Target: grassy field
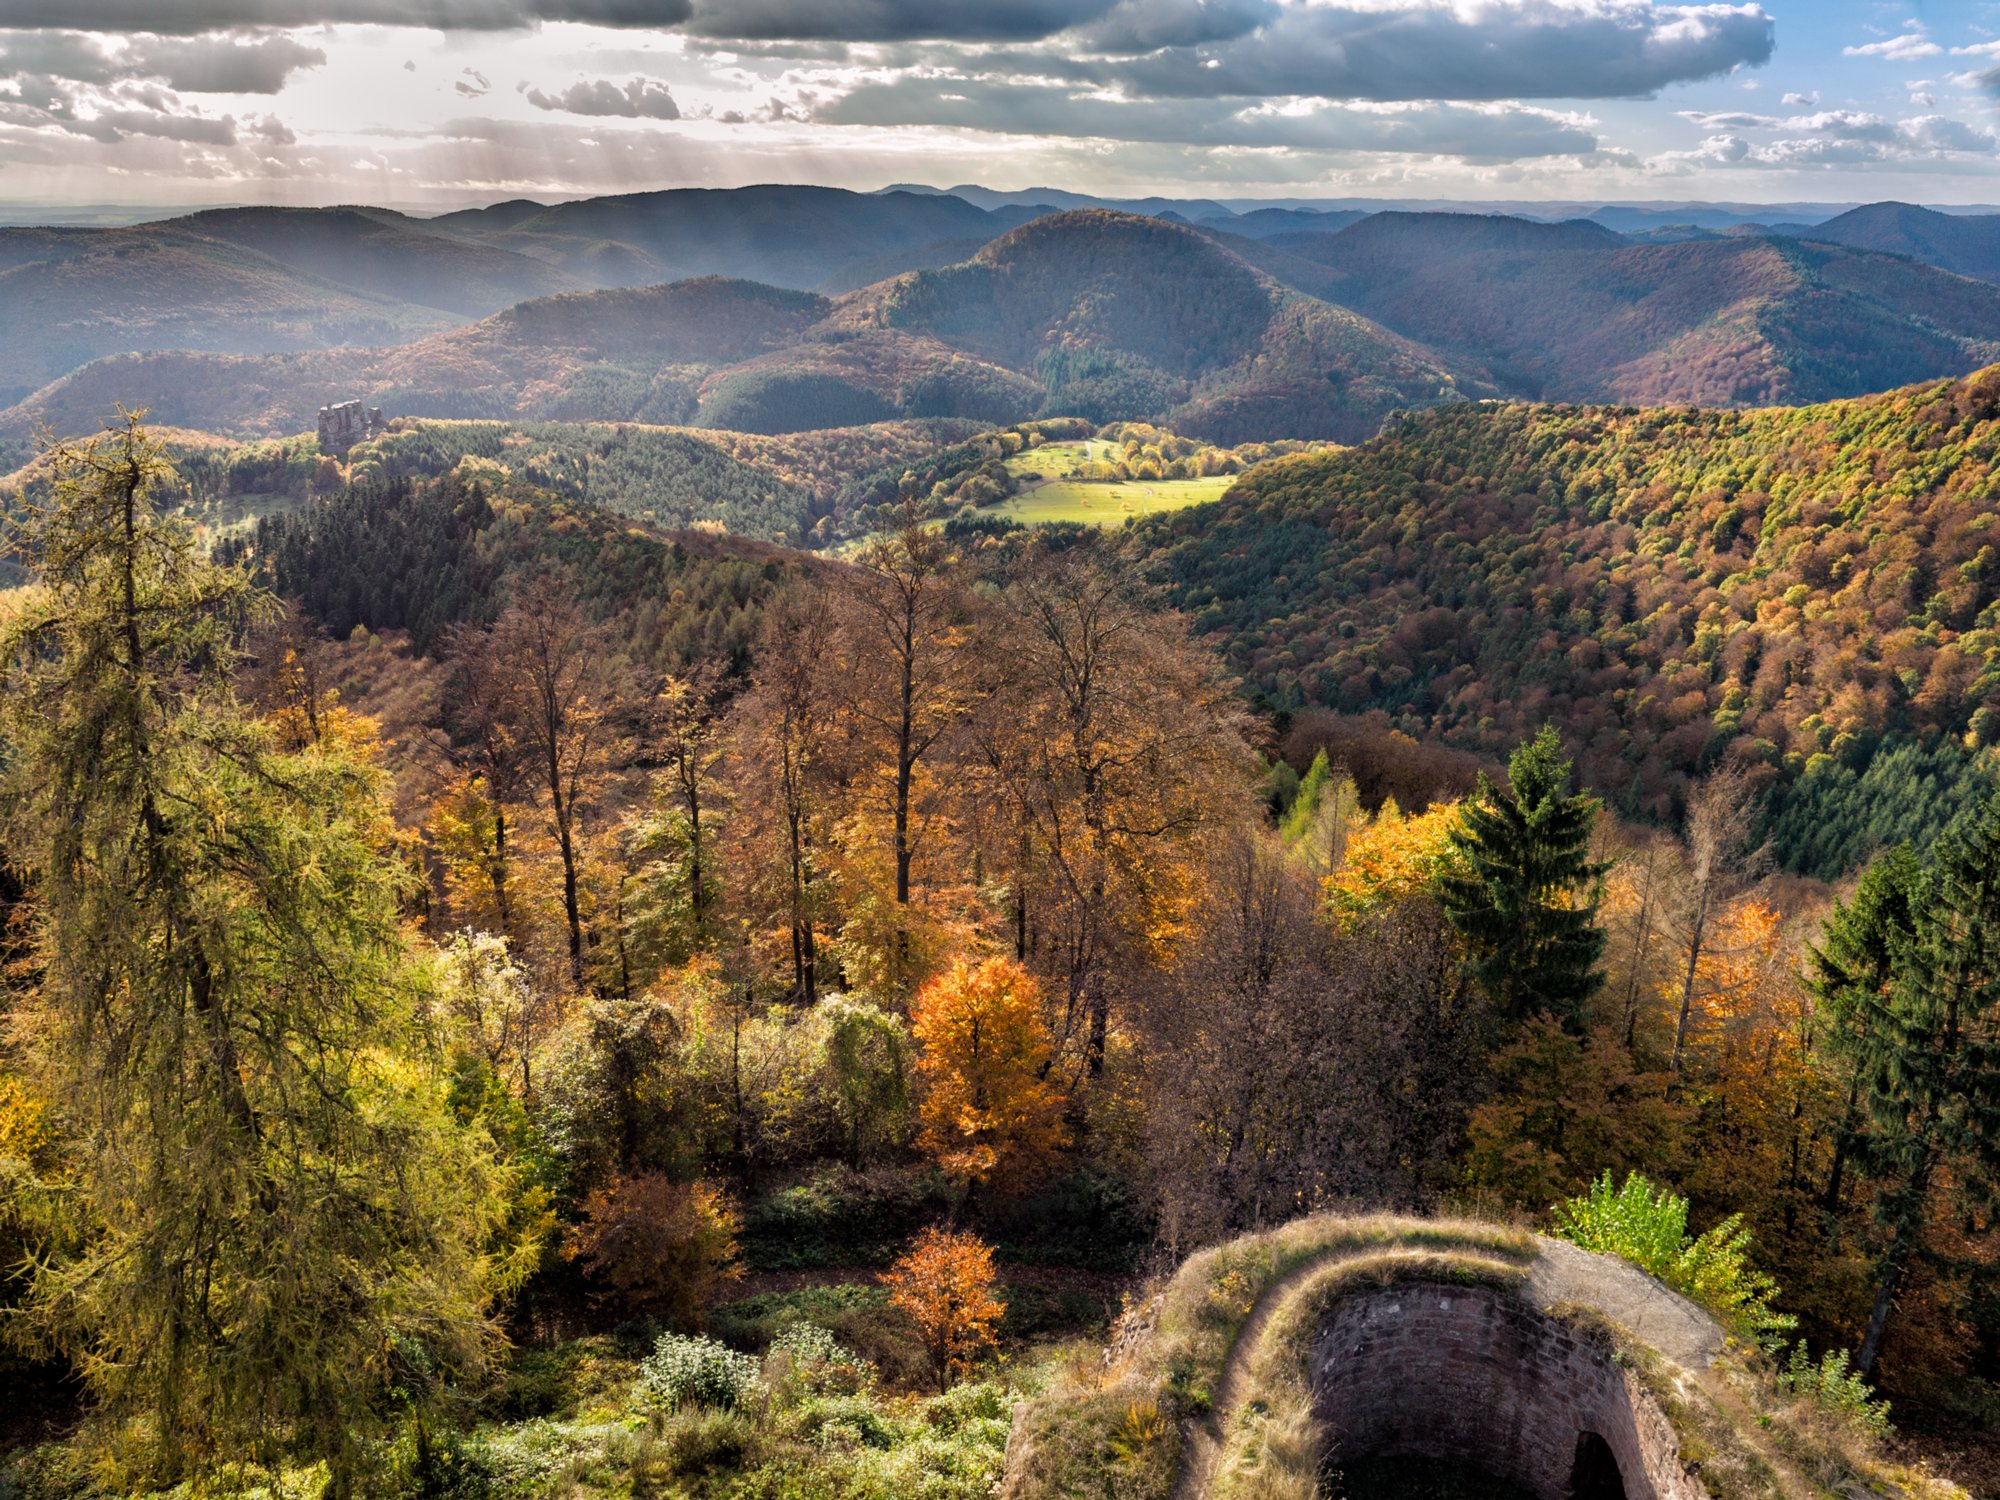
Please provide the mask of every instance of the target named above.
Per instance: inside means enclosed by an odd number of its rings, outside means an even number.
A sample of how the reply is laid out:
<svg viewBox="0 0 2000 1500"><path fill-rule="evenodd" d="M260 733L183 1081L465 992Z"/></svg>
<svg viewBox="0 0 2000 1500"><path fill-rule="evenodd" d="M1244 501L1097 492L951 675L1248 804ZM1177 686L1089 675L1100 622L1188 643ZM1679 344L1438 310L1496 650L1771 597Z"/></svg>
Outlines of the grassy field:
<svg viewBox="0 0 2000 1500"><path fill-rule="evenodd" d="M1108 462L1114 460L1120 451L1119 445L1096 439L1052 443L1008 457L1005 467L1025 481L1036 479L1058 479L1085 462L1093 460Z"/></svg>
<svg viewBox="0 0 2000 1500"><path fill-rule="evenodd" d="M1031 488L992 508L991 512L1028 525L1068 522L1103 525L1122 523L1126 518L1173 510L1220 498L1237 476L1215 476L1197 479L1105 482L1056 481Z"/></svg>

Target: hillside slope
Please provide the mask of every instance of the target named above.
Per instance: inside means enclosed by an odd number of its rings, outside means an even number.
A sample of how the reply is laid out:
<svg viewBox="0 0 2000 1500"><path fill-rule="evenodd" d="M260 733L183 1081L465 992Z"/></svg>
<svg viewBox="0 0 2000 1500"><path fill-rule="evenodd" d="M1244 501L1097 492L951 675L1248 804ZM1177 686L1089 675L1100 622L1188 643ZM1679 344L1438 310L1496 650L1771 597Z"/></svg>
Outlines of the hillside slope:
<svg viewBox="0 0 2000 1500"><path fill-rule="evenodd" d="M985 246L968 262L893 278L837 299L714 276L636 290L603 291L530 301L475 324L388 349L292 353L252 361L150 353L92 363L0 413L0 435L92 429L117 402L152 406L161 420L223 432L278 433L307 428L321 403L353 395L405 416L641 421L780 433L909 418L959 418L1003 425L1039 413L1079 414L1097 420L1164 419L1177 430L1226 444L1285 437L1355 440L1372 435L1387 411L1494 392L1477 367L1448 362L1352 313L1286 289L1195 229L1100 210L1040 218Z"/></svg>
<svg viewBox="0 0 2000 1500"><path fill-rule="evenodd" d="M299 209L261 208L209 210L170 222L170 226L209 240L253 250L295 271L377 295L473 317L482 316L529 298L582 289L588 284L540 260L495 247L460 241L432 231L423 222L385 210L351 207Z"/></svg>
<svg viewBox="0 0 2000 1500"><path fill-rule="evenodd" d="M1443 408L1404 420L1376 441L1341 453L1277 460L1248 473L1221 502L1144 523L1135 541L1172 596L1262 692L1281 705L1388 711L1402 728L1497 754L1550 721L1564 730L1585 776L1634 812L1665 812L1690 775L1731 751L1795 775L1821 756L1864 757L1880 736L2000 736L2000 367L1972 377L1817 407L1734 412L1479 404Z"/></svg>
<svg viewBox="0 0 2000 1500"><path fill-rule="evenodd" d="M1080 414L1100 421L1156 416L1180 431L1226 444L1279 435L1350 440L1370 434L1388 409L1453 400L1492 389L1476 366L1450 363L1350 312L1288 290L1197 230L1168 222L1099 210L1079 210L1039 218L990 243L963 264L904 276L844 298L830 322L834 328L882 327L927 336L1042 383L1044 413Z"/></svg>
<svg viewBox="0 0 2000 1500"><path fill-rule="evenodd" d="M1324 268L1329 276L1294 281L1427 345L1485 364L1512 391L1538 399L1729 405L1800 403L1858 395L1932 377L1963 374L2000 358L2000 292L1962 277L1866 250L1762 236L1632 244L1595 223L1542 224L1490 216L1383 213L1334 235L1281 234L1263 244Z"/></svg>
<svg viewBox="0 0 2000 1500"><path fill-rule="evenodd" d="M714 277L656 287L567 295L525 302L481 321L401 345L283 353L260 358L220 358L174 351L115 357L88 364L0 414L0 435L21 435L47 425L63 432L91 431L119 403L148 406L156 420L217 431L268 435L310 429L319 405L360 396L399 415L459 418L529 417L680 422L696 411L695 383L709 368L750 358L817 323L830 305L816 295Z"/></svg>
<svg viewBox="0 0 2000 1500"><path fill-rule="evenodd" d="M144 228L107 231L0 230L0 401L13 401L91 359L121 351L181 349L227 353L257 353L358 343L381 344L424 335L460 321L449 313L359 291L286 266L254 250L204 239L184 231Z"/></svg>
<svg viewBox="0 0 2000 1500"><path fill-rule="evenodd" d="M2000 215L1950 215L1903 203L1887 202L1860 207L1799 233L1800 238L1878 252L1900 255L1964 276L2000 283Z"/></svg>

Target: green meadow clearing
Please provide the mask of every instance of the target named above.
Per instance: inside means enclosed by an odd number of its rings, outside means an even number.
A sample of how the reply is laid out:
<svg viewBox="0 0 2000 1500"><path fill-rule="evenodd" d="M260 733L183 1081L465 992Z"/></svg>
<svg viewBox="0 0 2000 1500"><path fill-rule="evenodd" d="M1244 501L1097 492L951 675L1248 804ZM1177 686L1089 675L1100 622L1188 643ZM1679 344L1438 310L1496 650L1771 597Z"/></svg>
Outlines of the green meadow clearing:
<svg viewBox="0 0 2000 1500"><path fill-rule="evenodd" d="M1237 476L1220 476L1174 480L1085 482L1057 480L1027 489L990 509L993 513L1027 525L1065 522L1102 525L1122 523L1126 518L1169 511L1220 498Z"/></svg>

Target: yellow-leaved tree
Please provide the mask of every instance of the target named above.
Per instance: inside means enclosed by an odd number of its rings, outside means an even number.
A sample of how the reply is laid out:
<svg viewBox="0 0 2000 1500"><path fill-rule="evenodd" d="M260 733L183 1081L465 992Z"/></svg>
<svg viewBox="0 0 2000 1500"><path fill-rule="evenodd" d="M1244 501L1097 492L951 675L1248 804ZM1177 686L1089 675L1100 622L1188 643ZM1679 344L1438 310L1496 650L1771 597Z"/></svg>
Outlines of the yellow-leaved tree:
<svg viewBox="0 0 2000 1500"><path fill-rule="evenodd" d="M917 1071L922 1093L920 1145L948 1172L973 1184L996 1178L1014 1183L1029 1175L1065 1142L1061 1098L1046 1080L1051 1050L1037 981L1011 959L993 958L972 967L961 959L923 986L912 1005L911 1029L920 1049Z"/></svg>

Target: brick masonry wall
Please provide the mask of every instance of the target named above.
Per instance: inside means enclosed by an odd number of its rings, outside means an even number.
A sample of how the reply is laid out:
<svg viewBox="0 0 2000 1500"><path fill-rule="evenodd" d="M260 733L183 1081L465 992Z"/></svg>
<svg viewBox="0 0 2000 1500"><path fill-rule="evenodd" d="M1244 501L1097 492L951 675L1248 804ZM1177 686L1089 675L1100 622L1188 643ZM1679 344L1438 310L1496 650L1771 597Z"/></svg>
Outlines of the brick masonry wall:
<svg viewBox="0 0 2000 1500"><path fill-rule="evenodd" d="M1681 1464L1672 1424L1638 1382L1586 1337L1506 1290L1414 1284L1350 1295L1330 1311L1308 1358L1311 1384L1329 1463L1380 1455L1420 1455L1469 1462L1525 1487L1546 1500L1567 1500L1579 1438L1588 1431L1601 1435L1617 1459L1627 1500L1706 1500L1706 1490Z"/></svg>

